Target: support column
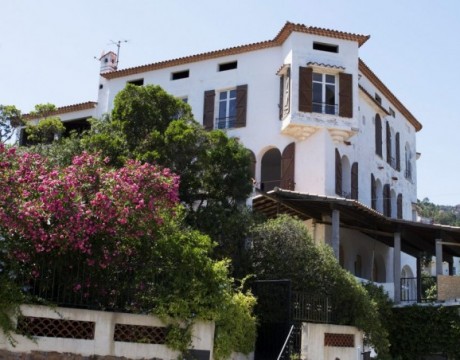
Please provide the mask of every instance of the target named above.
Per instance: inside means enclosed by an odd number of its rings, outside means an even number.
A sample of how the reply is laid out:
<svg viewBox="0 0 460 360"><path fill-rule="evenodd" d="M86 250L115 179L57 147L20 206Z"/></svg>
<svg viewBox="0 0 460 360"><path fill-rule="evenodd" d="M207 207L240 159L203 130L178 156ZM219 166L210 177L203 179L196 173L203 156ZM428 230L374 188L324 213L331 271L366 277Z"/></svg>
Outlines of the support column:
<svg viewBox="0 0 460 360"><path fill-rule="evenodd" d="M420 253L417 257L416 262L416 278L417 284L417 303L421 303L422 299L422 256Z"/></svg>
<svg viewBox="0 0 460 360"><path fill-rule="evenodd" d="M336 209L332 210L332 234L331 245L333 249L336 259L339 260L340 256L340 212Z"/></svg>
<svg viewBox="0 0 460 360"><path fill-rule="evenodd" d="M436 239L436 275L442 275L443 273L443 267L442 248L442 240L440 239Z"/></svg>
<svg viewBox="0 0 460 360"><path fill-rule="evenodd" d="M393 270L394 292L394 302L397 304L401 302L401 233L397 231L394 235L394 247Z"/></svg>

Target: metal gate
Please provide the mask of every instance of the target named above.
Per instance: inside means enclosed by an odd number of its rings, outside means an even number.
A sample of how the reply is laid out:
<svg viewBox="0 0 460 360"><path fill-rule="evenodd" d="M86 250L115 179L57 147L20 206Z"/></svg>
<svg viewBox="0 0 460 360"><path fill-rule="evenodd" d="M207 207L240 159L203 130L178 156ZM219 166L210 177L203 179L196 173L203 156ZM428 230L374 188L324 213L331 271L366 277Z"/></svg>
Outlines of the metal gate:
<svg viewBox="0 0 460 360"><path fill-rule="evenodd" d="M291 284L290 280L262 280L254 282L252 287L254 295L258 298L255 313L259 321L255 350L255 360L276 360L282 349L292 325L291 310ZM287 352L295 351L291 346ZM290 359L288 354L287 359Z"/></svg>

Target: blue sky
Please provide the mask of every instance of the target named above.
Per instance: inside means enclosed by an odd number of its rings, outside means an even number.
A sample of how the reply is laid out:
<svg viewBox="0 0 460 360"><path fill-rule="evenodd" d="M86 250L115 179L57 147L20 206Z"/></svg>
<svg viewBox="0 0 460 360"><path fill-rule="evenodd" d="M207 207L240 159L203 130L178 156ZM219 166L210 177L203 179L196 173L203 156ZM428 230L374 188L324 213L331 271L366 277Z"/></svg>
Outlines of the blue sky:
<svg viewBox="0 0 460 360"><path fill-rule="evenodd" d="M286 21L368 35L370 39L360 50L360 56L424 126L417 136L417 151L422 154L417 163L418 175L418 199L426 197L438 204L460 204L459 165L457 157L460 153L460 124L458 96L453 88L460 83L460 61L460 0L390 0L384 1L362 0L235 0L231 2L215 0L82 0L74 1L52 0L0 0L0 104L14 104L24 112L30 111L35 104L50 102L60 106L97 100L99 62L93 58L99 56L103 50L117 50L110 41L129 40L121 46L120 68L129 67L249 43L272 39Z"/></svg>

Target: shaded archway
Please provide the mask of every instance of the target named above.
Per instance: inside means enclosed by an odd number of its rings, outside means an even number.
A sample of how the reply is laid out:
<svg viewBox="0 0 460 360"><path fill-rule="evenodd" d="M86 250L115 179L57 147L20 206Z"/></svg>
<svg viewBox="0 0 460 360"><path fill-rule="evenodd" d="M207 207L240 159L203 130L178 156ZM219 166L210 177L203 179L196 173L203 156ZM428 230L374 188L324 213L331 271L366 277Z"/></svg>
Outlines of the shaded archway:
<svg viewBox="0 0 460 360"><path fill-rule="evenodd" d="M276 148L272 148L267 151L263 156L261 162L261 189L264 191L268 191L272 190L276 187L280 187L281 177L281 155L280 151Z"/></svg>

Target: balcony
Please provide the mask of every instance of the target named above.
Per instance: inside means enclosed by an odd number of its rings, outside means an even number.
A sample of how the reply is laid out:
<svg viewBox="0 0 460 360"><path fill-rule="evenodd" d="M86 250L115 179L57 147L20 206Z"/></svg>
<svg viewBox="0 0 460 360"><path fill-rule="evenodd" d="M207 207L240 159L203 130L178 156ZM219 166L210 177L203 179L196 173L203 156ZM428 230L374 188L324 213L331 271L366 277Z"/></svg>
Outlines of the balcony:
<svg viewBox="0 0 460 360"><path fill-rule="evenodd" d="M312 112L292 112L282 120L281 130L282 134L290 136L298 140L304 140L311 136L319 129L327 129L335 143L339 143L347 140L358 131L358 126L357 121L353 118L347 118L339 116L339 107L337 104L317 103L312 103Z"/></svg>

